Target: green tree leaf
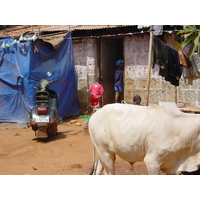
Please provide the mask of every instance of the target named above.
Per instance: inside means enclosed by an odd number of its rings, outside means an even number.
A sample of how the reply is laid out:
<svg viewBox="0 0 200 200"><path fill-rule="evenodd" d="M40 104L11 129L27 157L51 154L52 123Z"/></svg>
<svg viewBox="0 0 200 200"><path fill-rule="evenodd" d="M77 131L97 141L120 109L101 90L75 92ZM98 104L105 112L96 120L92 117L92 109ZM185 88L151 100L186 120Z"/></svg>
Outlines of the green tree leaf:
<svg viewBox="0 0 200 200"><path fill-rule="evenodd" d="M191 58L193 53L195 52L196 48L197 47L193 44L195 43L193 42L188 52L188 57Z"/></svg>
<svg viewBox="0 0 200 200"><path fill-rule="evenodd" d="M197 46L198 46L199 42L199 37L198 35L195 39L194 37L194 45Z"/></svg>
<svg viewBox="0 0 200 200"><path fill-rule="evenodd" d="M193 53L194 53L197 48L199 56L200 54L200 48L199 50L200 44L199 46L200 40L200 25L187 25L183 28L185 29L180 31L176 34L181 34L184 38L183 42L181 43L181 47L182 49L187 45L191 43L191 44L188 54L188 55L190 59Z"/></svg>

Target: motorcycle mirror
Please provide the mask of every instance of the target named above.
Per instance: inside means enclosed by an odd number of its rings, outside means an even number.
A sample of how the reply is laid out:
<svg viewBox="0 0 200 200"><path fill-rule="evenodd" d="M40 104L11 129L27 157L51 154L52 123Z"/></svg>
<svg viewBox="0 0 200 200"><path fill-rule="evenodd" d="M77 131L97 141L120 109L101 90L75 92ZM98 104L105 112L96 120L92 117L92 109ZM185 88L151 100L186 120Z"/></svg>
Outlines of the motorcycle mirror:
<svg viewBox="0 0 200 200"><path fill-rule="evenodd" d="M47 72L47 76L49 77L52 76L52 72Z"/></svg>

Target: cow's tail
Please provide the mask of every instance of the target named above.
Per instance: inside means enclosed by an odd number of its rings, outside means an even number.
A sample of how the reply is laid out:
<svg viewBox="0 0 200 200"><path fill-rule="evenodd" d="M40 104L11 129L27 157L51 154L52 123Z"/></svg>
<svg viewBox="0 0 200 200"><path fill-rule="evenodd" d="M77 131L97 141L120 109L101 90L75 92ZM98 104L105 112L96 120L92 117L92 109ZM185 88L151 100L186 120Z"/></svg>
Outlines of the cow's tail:
<svg viewBox="0 0 200 200"><path fill-rule="evenodd" d="M94 175L96 171L96 164L97 166L96 158L96 154L94 144L93 146L93 165L91 169L90 170L89 175Z"/></svg>

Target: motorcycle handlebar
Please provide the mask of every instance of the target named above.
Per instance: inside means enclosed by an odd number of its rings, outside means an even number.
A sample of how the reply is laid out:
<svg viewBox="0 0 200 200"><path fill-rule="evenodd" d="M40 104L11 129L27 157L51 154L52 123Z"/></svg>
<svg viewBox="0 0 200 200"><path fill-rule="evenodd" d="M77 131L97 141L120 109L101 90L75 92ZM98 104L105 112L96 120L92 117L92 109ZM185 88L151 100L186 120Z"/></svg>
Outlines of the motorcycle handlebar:
<svg viewBox="0 0 200 200"><path fill-rule="evenodd" d="M56 80L49 81L50 84L57 81L59 79L54 79Z"/></svg>

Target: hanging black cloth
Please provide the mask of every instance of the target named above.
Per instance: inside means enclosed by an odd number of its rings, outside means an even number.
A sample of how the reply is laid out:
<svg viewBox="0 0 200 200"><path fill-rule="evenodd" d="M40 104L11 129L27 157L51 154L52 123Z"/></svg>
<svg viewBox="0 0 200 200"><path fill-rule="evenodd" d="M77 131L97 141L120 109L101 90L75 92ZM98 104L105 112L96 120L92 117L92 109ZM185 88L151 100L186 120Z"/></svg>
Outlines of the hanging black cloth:
<svg viewBox="0 0 200 200"><path fill-rule="evenodd" d="M167 73L167 76L164 76L166 81L169 81L172 85L179 86L179 80L182 74L183 70L181 64L180 66L180 61L178 51L177 51L170 47L166 45L166 48L168 52L168 62L167 66L165 70L160 69L160 75L164 74L166 75Z"/></svg>
<svg viewBox="0 0 200 200"><path fill-rule="evenodd" d="M162 68L164 69L166 66L168 62L168 51L167 51L165 43L156 36L154 36L153 41L153 52L154 56L153 57L153 64L154 62L153 68L155 64L157 64Z"/></svg>
<svg viewBox="0 0 200 200"><path fill-rule="evenodd" d="M159 76L160 75L163 77L165 77L165 80L170 82L172 85L179 86L179 80L182 74L183 70L181 65L180 64L180 60L179 56L178 51L175 50L167 45L161 40L156 36L154 36L153 41L153 61L154 65L153 64L153 68L156 63L157 64L160 66Z"/></svg>

